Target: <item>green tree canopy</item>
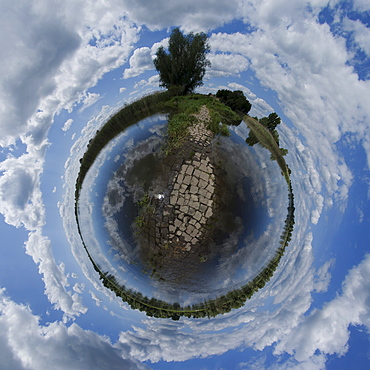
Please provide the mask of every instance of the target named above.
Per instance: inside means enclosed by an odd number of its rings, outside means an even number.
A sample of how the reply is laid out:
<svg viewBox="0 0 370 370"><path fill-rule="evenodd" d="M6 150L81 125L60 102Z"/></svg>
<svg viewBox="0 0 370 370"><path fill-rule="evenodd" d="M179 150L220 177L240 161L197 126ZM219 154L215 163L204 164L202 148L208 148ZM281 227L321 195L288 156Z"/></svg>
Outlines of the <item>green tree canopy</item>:
<svg viewBox="0 0 370 370"><path fill-rule="evenodd" d="M232 91L224 89L217 91L216 96L221 102L228 106L233 110L241 113L244 115L248 114L251 108L251 105L241 90Z"/></svg>
<svg viewBox="0 0 370 370"><path fill-rule="evenodd" d="M206 67L210 66L210 62L206 58L206 54L211 50L207 42L208 37L205 33L201 33L184 35L177 27L172 32L170 37L168 51L162 46L158 49L154 63L156 69L159 73L160 77L160 86L164 87L168 89L173 88L177 88L184 94L193 92L195 88L203 84L202 80L206 71Z"/></svg>
<svg viewBox="0 0 370 370"><path fill-rule="evenodd" d="M281 123L281 119L275 112L270 114L268 115L270 116L259 119L259 122L266 128L270 131L276 142L279 146L279 137L278 133L276 129L276 126ZM251 130L248 137L246 140L247 144L251 146L255 145L256 144L260 142ZM258 120L256 116L255 118Z"/></svg>

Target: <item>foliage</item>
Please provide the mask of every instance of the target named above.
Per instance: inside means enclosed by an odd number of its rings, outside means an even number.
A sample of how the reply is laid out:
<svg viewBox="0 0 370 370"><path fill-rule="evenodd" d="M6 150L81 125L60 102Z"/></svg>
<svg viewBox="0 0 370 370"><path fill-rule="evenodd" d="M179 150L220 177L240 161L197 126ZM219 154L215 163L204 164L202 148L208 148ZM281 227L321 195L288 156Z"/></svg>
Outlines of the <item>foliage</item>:
<svg viewBox="0 0 370 370"><path fill-rule="evenodd" d="M279 151L271 151L270 160L279 160L279 157L284 156L288 153L288 149L279 147L279 135L275 127L282 122L280 118L276 113L271 113L268 117L264 117L258 120L257 117L246 119L250 122L251 119L256 121L269 132L279 148ZM266 136L266 134L261 136L257 135L256 130L251 129L247 138L246 143L251 146L258 144L265 147L269 149L269 144L265 145L267 141L260 138Z"/></svg>
<svg viewBox="0 0 370 370"><path fill-rule="evenodd" d="M87 172L103 148L115 137L128 127L137 122L147 117L166 110L163 105L164 102L170 99L173 95L166 91L161 93L155 93L144 97L126 106L111 117L103 127L99 130L97 130L95 137L90 140L86 151L80 161L81 164L79 173L77 178L75 195L76 199L76 207L81 187Z"/></svg>
<svg viewBox="0 0 370 370"><path fill-rule="evenodd" d="M276 139L275 135L272 133L262 124L255 118L250 117L246 115L245 121L250 129L249 137L245 140L249 145L253 145L250 139L252 139L263 147L269 150L271 154L270 158L273 160L276 160L288 184L290 183L290 170L287 165L283 157L288 152L287 149L280 148Z"/></svg>
<svg viewBox="0 0 370 370"><path fill-rule="evenodd" d="M195 120L196 120L194 116L191 116L184 113L179 113L175 115L169 120L168 129L168 135L171 137L183 138L186 134L186 128L194 124Z"/></svg>
<svg viewBox="0 0 370 370"><path fill-rule="evenodd" d="M136 229L136 233L139 233L144 226L145 224L146 218L148 213L153 211L153 207L152 207L150 198L148 194L145 194L142 198L137 204L139 208L139 212L137 216L134 221L134 224Z"/></svg>
<svg viewBox="0 0 370 370"><path fill-rule="evenodd" d="M288 195L289 200L288 213L285 222L284 229L279 242L280 246L277 250L275 254L263 270L252 280L243 286L230 292L215 299L192 305L183 307L177 302L172 304L155 298L151 298L144 296L139 292L135 292L120 285L112 274L102 272L98 265L96 265L89 254L95 269L99 274L103 284L130 305L132 309L137 309L146 313L146 315L158 318L170 318L173 320L179 320L181 316L197 318L214 317L220 314L226 313L243 306L246 300L251 298L255 292L264 287L267 282L271 279L291 239L294 225L294 197L290 181L288 187L289 192ZM204 256L200 256L200 261L205 262Z"/></svg>
<svg viewBox="0 0 370 370"><path fill-rule="evenodd" d="M210 115L210 120L207 124L207 128L211 130L215 135L219 134L225 136L230 136L228 126L236 121L240 122L240 117L228 107L213 97L200 94L189 94L185 96L175 96L164 104L164 106L172 110L168 124L168 130L169 139L164 151L168 154L182 144L187 137L187 128L196 123L196 119L193 115L198 113L202 106L206 106Z"/></svg>
<svg viewBox="0 0 370 370"><path fill-rule="evenodd" d="M276 142L278 146L279 144L279 137L278 133L276 129L276 126L281 123L281 120L279 116L275 113L271 113L268 117L264 117L258 120L256 116L255 118L259 121L260 124L270 131ZM251 146L256 145L254 144L260 143L258 139L253 132L254 131L250 131L248 138L246 140L247 144Z"/></svg>
<svg viewBox="0 0 370 370"><path fill-rule="evenodd" d="M241 90L232 91L224 89L217 91L216 96L219 100L229 107L234 111L239 113L240 112L243 116L244 115L248 114L252 106L245 96Z"/></svg>
<svg viewBox="0 0 370 370"><path fill-rule="evenodd" d="M219 131L220 129L220 134L223 136L230 136L230 132L227 125L225 123L221 123L223 124L221 125Z"/></svg>
<svg viewBox="0 0 370 370"><path fill-rule="evenodd" d="M210 112L212 125L216 133L223 128L235 113L230 108L213 98L202 95L170 98L174 95L170 93L154 94L139 100L124 108L115 115L99 130L89 144L86 152L81 160L81 165L76 184L76 195L75 212L78 231L85 250L95 270L106 287L111 290L124 301L128 303L132 309L143 311L149 316L179 320L181 316L197 318L212 317L229 312L240 307L270 280L273 275L288 244L291 240L294 223L294 198L289 175L290 171L283 157L285 149L279 147L275 138L268 128L251 117L246 117L245 120L260 144L268 148L277 161L288 184L289 198L288 214L285 221L284 229L280 237L280 246L265 268L252 280L243 286L217 298L189 306L182 307L177 303L172 304L155 298L150 298L132 290L119 283L113 274L103 271L94 261L83 239L78 218L78 207L79 193L85 176L98 154L109 141L130 125L146 117L161 111L175 111L171 118L175 117L171 131L178 132L184 124L185 120L184 114L188 118L193 113L197 113L201 105L206 105ZM150 198L146 194L138 204L144 211L150 209ZM269 127L275 129L278 120L269 120ZM144 220L144 216L138 223Z"/></svg>
<svg viewBox="0 0 370 370"><path fill-rule="evenodd" d="M206 55L210 50L207 40L207 34L201 33L184 35L177 27L171 33L169 42L168 53L162 46L158 49L154 63L156 69L159 73L160 77L160 86L167 88L171 88L175 89L178 95L186 94L194 91L195 88L202 85L202 80L206 71L206 67L210 67L210 61L206 59Z"/></svg>

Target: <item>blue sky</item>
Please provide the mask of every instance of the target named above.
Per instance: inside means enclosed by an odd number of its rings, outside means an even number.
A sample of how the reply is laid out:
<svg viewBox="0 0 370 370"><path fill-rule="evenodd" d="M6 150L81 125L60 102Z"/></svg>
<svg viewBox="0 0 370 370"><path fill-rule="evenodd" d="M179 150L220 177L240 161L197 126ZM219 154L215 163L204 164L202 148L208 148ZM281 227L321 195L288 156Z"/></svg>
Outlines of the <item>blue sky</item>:
<svg viewBox="0 0 370 370"><path fill-rule="evenodd" d="M0 67L0 226L2 256L0 263L0 367L6 369L106 369L348 369L368 369L370 360L369 332L370 324L369 186L370 142L370 4L368 0L336 1L266 0L192 1L137 0L134 7L128 0L93 1L71 0L11 1L0 0L0 51L4 62ZM263 116L276 110L284 122L278 127L282 146L289 149L286 159L292 170L292 181L296 203L296 222L293 238L274 276L268 284L240 309L210 320L156 320L132 310L101 285L81 246L73 216L74 186L80 158L94 132L122 105L160 88L152 60L159 45L166 45L172 27L180 27L184 32L203 31L209 34L211 67L207 71L200 93L216 92L219 88L242 89L253 106L252 115Z"/></svg>

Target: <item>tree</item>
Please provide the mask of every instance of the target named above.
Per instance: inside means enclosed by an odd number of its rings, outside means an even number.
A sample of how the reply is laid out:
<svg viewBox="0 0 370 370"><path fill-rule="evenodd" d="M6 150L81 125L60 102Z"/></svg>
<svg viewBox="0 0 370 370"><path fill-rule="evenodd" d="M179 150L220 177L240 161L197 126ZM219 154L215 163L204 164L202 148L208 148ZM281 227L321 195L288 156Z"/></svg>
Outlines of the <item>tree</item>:
<svg viewBox="0 0 370 370"><path fill-rule="evenodd" d="M217 91L216 96L220 101L231 108L231 109L244 115L248 114L251 108L251 105L241 90L232 91L224 89Z"/></svg>
<svg viewBox="0 0 370 370"><path fill-rule="evenodd" d="M210 51L210 47L207 42L208 36L204 33L183 35L179 28L175 28L171 34L169 42L168 53L162 46L158 49L154 63L156 69L159 73L160 77L160 86L167 88L179 89L182 94L193 92L195 88L203 84L202 80L204 76L206 68L210 66L210 62L206 58L206 54Z"/></svg>
<svg viewBox="0 0 370 370"><path fill-rule="evenodd" d="M270 114L268 115L270 116L259 119L259 121L264 127L268 129L274 138L277 144L279 145L279 135L276 129L276 126L281 123L281 119L275 112ZM256 144L260 142L251 130L248 137L246 140L247 144L251 146L255 145ZM287 153L283 154L284 155Z"/></svg>

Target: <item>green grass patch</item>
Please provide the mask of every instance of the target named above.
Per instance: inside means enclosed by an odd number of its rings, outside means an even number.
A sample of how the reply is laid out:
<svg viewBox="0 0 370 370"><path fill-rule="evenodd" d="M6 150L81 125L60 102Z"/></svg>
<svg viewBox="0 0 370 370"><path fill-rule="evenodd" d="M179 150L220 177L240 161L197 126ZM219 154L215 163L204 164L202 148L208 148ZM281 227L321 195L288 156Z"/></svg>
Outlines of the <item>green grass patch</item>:
<svg viewBox="0 0 370 370"><path fill-rule="evenodd" d="M196 123L196 117L188 115L184 113L179 113L175 114L169 119L167 131L168 135L168 140L166 144L164 149L166 154L168 154L180 146L186 140L187 136L187 128Z"/></svg>
<svg viewBox="0 0 370 370"><path fill-rule="evenodd" d="M171 109L173 113L170 116L168 126L168 131L169 139L168 144L165 149L166 153L167 153L181 145L181 144L187 137L187 128L196 123L197 121L193 114L198 114L202 106L207 106L211 120L207 124L207 128L211 130L214 135L230 136L228 125L238 125L241 121L241 117L227 106L213 97L199 94L190 94L192 95L177 96L164 103L164 105L167 109Z"/></svg>
<svg viewBox="0 0 370 370"><path fill-rule="evenodd" d="M148 214L154 210L153 206L151 205L151 201L149 195L145 194L140 201L137 202L137 207L138 205L139 211L138 216L135 218L134 223L135 232L136 234L140 234L141 230L142 230L146 223Z"/></svg>
<svg viewBox="0 0 370 370"><path fill-rule="evenodd" d="M284 148L280 148L271 132L255 119L249 116L245 116L244 120L250 129L259 141L261 145L270 151L271 155L271 159L276 160L287 183L290 184L290 172L285 160L283 157L284 153Z"/></svg>
<svg viewBox="0 0 370 370"><path fill-rule="evenodd" d="M110 118L106 124L97 132L95 137L91 140L81 161L81 165L76 184L76 192L75 213L78 231L84 248L95 270L99 275L103 285L112 291L133 309L143 311L149 316L160 318L171 318L178 321L181 316L197 318L212 317L228 312L241 306L270 280L292 236L294 221L294 198L289 173L289 169L283 157L283 148L280 148L273 136L265 127L251 117L246 116L244 120L264 147L270 150L271 156L276 159L288 184L289 192L289 205L284 227L276 254L258 276L240 288L231 291L224 295L211 300L189 306L181 307L179 303L170 303L154 298L150 298L119 283L113 275L103 270L93 259L83 239L78 218L78 209L79 193L86 174L102 148L113 138L126 128L146 117L161 112L172 112L169 128L169 133L175 137L181 138L185 128L194 123L191 114L198 113L201 106L206 105L210 113L211 119L209 127L215 134L227 134L229 124L238 124L241 118L229 108L212 97L196 94L178 97L171 99L172 95L167 93L160 93L151 95L129 105ZM138 228L144 228L148 213L154 211L150 197L146 193L137 204L139 211L138 217L135 223ZM151 274L157 279L162 279L154 269ZM206 262L206 256L199 255L200 262ZM164 249L168 249L169 245L163 245ZM156 261L161 257L157 256Z"/></svg>

